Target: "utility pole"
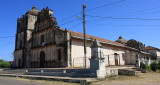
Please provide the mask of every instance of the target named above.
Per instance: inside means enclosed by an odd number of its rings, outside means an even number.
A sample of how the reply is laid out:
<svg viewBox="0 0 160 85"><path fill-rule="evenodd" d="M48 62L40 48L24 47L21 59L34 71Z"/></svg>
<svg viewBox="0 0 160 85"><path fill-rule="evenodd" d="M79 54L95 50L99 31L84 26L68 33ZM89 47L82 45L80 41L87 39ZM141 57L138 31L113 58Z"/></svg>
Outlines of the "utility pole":
<svg viewBox="0 0 160 85"><path fill-rule="evenodd" d="M86 5L83 5L83 11L82 9L83 17L83 27L84 39L84 52L85 64L85 68L87 68L87 56L86 53L87 55L86 46L86 22L85 18L86 14L85 16L85 11Z"/></svg>

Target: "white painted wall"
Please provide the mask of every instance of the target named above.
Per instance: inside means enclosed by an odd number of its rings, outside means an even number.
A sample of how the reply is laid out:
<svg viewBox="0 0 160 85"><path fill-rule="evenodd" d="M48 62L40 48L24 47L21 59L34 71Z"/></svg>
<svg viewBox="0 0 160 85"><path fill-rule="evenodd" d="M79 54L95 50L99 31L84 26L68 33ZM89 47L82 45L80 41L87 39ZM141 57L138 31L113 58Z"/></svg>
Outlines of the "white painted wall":
<svg viewBox="0 0 160 85"><path fill-rule="evenodd" d="M125 60L123 60L123 58L122 54L126 52L124 51L126 50L119 48L108 46L103 46L102 51L105 58L106 65L107 67L110 63L110 65L115 65L115 55L112 54L116 53L119 54L117 58L118 58L118 65L120 60L120 65L125 65ZM108 60L108 54L109 56L109 63Z"/></svg>
<svg viewBox="0 0 160 85"><path fill-rule="evenodd" d="M160 59L160 51L155 51L157 52L156 55L157 53L157 58Z"/></svg>
<svg viewBox="0 0 160 85"><path fill-rule="evenodd" d="M156 55L157 55L156 50L148 50L148 52L152 53Z"/></svg>
<svg viewBox="0 0 160 85"><path fill-rule="evenodd" d="M73 67L83 67L84 65L84 52L83 41L77 40L72 40L71 50L72 64ZM108 66L108 54L109 56L110 65L115 65L115 55L112 54L116 53L119 54L118 59L118 65L119 63L119 58L120 60L120 65L125 65L125 61L124 56L121 55L124 53L125 53L125 49L121 48L114 47L108 46L103 46L102 51L102 52L104 56L102 57L105 57L106 66ZM87 53L87 57L91 57L91 47L90 49L91 43L87 43L86 45ZM90 61L88 59L87 63L87 66L91 66L89 65L90 63Z"/></svg>
<svg viewBox="0 0 160 85"><path fill-rule="evenodd" d="M71 51L72 65L72 66L77 67L83 67L84 65L84 49L83 45L84 47L83 41L72 40ZM86 44L87 56L89 58L90 56L91 58L91 50L90 45L92 44L88 43ZM89 59L88 59L87 60L87 65L88 67L90 63Z"/></svg>

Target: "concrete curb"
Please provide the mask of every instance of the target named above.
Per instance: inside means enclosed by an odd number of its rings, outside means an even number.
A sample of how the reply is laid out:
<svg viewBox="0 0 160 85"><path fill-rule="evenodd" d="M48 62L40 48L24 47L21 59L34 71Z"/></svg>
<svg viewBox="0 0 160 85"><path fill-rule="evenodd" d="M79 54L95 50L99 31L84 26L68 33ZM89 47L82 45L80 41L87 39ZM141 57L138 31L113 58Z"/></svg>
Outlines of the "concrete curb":
<svg viewBox="0 0 160 85"><path fill-rule="evenodd" d="M66 77L62 77L48 76L41 76L29 75L25 75L11 74L0 74L0 76L14 77L26 78L31 79L44 80L48 80L61 81L73 83L78 83L85 84L97 81L95 78L76 78Z"/></svg>

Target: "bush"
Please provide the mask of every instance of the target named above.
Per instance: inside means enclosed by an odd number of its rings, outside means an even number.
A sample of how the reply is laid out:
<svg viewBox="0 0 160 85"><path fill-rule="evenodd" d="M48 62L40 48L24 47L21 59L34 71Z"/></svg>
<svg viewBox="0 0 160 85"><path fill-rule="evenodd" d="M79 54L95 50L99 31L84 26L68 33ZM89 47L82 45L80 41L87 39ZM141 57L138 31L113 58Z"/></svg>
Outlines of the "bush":
<svg viewBox="0 0 160 85"><path fill-rule="evenodd" d="M160 59L157 64L157 69L159 69L160 71Z"/></svg>
<svg viewBox="0 0 160 85"><path fill-rule="evenodd" d="M156 62L152 62L150 65L150 69L153 71L156 71L157 67L157 63Z"/></svg>
<svg viewBox="0 0 160 85"><path fill-rule="evenodd" d="M10 68L11 64L8 62L0 62L0 68Z"/></svg>
<svg viewBox="0 0 160 85"><path fill-rule="evenodd" d="M140 62L140 68L142 69L146 69L146 64L145 64L142 62Z"/></svg>
<svg viewBox="0 0 160 85"><path fill-rule="evenodd" d="M150 66L146 65L146 69L149 70L150 70Z"/></svg>

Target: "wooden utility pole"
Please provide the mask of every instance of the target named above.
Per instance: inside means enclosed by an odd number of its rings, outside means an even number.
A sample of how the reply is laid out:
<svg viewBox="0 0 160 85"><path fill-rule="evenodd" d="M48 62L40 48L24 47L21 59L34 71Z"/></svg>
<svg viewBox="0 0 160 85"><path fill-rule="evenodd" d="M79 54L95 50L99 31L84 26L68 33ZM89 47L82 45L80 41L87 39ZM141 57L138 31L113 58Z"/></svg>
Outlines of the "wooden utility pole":
<svg viewBox="0 0 160 85"><path fill-rule="evenodd" d="M83 11L82 9L83 17L83 27L84 39L84 52L85 64L85 68L87 68L87 56L86 53L87 55L86 46L86 22L85 18L86 14L85 16L85 11L86 5L83 5Z"/></svg>

